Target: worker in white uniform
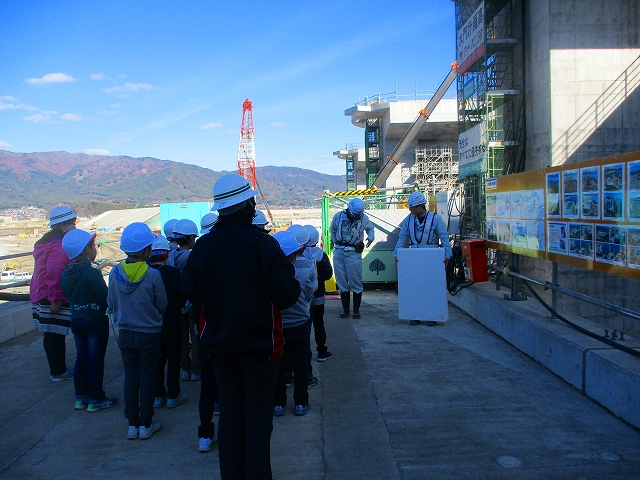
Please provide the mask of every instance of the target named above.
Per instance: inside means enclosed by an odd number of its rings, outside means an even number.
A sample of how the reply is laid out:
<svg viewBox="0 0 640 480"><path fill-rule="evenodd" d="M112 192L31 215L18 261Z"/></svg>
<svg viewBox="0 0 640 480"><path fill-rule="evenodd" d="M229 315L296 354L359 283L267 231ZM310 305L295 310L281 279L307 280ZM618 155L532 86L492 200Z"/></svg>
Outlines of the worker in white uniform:
<svg viewBox="0 0 640 480"><path fill-rule="evenodd" d="M446 267L452 255L452 250L449 239L449 234L441 217L435 213L427 211L426 206L426 198L422 192L416 191L410 194L407 201L408 206L411 213L402 222L398 240L394 252L394 258L398 261L397 255L398 249L410 247L413 248L436 248L440 247L444 248L445 254L444 266ZM411 320L410 325L416 325L421 322L417 320ZM435 326L436 322L427 321L427 326Z"/></svg>
<svg viewBox="0 0 640 480"><path fill-rule="evenodd" d="M353 318L357 319L361 317L359 310L361 302L363 289L362 282L362 251L374 241L374 227L372 223L364 213L364 202L359 198L353 198L349 203L347 209L341 211L334 215L330 226L331 238L334 248L333 257L335 278L340 294L343 310L339 317L344 319L350 315L350 291L354 291L353 306ZM365 231L367 236L366 245L364 237Z"/></svg>

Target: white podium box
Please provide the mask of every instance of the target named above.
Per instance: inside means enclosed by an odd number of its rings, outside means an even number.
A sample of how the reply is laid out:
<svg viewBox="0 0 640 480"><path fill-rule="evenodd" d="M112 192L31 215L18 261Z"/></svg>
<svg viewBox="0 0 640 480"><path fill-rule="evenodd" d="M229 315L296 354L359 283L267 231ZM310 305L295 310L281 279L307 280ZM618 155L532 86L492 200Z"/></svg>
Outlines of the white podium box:
<svg viewBox="0 0 640 480"><path fill-rule="evenodd" d="M448 318L448 305L446 283L446 273L444 267L444 248L405 248L398 250L398 261L397 265L398 277L398 300L399 318L403 320L418 320L442 322L446 322Z"/></svg>

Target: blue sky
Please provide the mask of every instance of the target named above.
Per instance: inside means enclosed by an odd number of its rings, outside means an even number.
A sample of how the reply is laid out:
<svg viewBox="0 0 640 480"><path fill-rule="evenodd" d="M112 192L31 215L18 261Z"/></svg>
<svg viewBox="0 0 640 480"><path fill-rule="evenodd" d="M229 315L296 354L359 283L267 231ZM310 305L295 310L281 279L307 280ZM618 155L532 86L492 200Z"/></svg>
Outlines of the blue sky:
<svg viewBox="0 0 640 480"><path fill-rule="evenodd" d="M232 2L189 0L181 2L153 1L0 1L0 149L16 152L64 151L152 157L199 165L216 170L235 170L244 98L253 100L257 165L297 166L331 174L344 174L344 163L331 154L346 143L364 143L363 130L352 125L344 111L369 94L437 89L455 58L454 3L450 0L394 1L254 1Z"/></svg>

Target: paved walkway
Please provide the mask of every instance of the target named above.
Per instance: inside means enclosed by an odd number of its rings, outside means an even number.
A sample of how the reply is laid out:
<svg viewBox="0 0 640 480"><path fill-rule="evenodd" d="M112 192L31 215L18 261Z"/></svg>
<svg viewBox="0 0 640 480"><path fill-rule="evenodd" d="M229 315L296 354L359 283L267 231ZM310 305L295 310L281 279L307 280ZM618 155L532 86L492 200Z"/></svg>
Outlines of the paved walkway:
<svg viewBox="0 0 640 480"><path fill-rule="evenodd" d="M640 478L640 433L620 420L451 305L449 322L436 327L412 326L398 320L396 291L375 290L364 293L361 320L338 319L339 301L332 299L327 302L326 321L332 360L312 365L321 382L310 390L311 411L304 417L294 417L290 404L284 417L274 419L272 462L275 479L312 479L625 479ZM50 383L40 333L33 332L0 345L0 478L58 479L97 478L128 479L219 478L217 448L206 454L197 451L199 382L182 382L190 401L174 410L160 409L156 415L164 428L148 441L128 441L122 403L112 409L93 413L73 410L73 382ZM123 373L118 348L112 336L106 358L105 384L107 393L122 398ZM75 352L71 335L68 339L68 364L73 365Z"/></svg>

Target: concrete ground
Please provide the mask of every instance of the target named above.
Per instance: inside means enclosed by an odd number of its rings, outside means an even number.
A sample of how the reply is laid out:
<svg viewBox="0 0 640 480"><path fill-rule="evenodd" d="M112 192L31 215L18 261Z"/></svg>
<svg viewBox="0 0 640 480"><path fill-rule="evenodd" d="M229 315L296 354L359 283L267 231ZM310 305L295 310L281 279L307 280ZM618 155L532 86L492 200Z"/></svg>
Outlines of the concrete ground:
<svg viewBox="0 0 640 480"><path fill-rule="evenodd" d="M397 318L397 293L393 290L369 290L364 293L361 320L339 319L340 302L334 298L328 299L325 317L332 360L312 364L320 383L310 390L311 411L304 417L295 417L290 403L283 418L275 418L272 445L273 474L276 479L601 479L640 479L640 433L450 304L449 321L436 327L410 326ZM39 332L32 332L0 345L0 478L59 479L76 478L151 479L178 478L219 478L217 447L207 454L197 451L199 382L182 382L190 401L172 410L159 409L156 415L164 428L147 441L126 440L127 424L122 403L111 409L94 413L75 411L73 381L51 383ZM106 359L105 390L122 399L123 373L118 348L112 333ZM68 336L67 362L72 367L75 355L73 337Z"/></svg>

